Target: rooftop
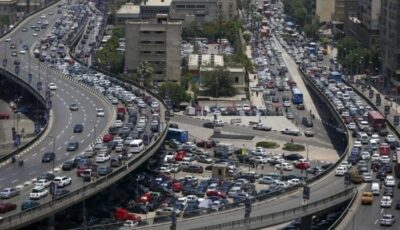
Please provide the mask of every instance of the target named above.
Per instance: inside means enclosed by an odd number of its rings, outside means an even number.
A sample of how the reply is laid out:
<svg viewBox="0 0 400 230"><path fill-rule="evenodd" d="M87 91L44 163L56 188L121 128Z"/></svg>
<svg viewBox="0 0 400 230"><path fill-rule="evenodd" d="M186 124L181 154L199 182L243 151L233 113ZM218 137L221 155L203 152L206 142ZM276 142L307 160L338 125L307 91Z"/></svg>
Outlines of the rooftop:
<svg viewBox="0 0 400 230"><path fill-rule="evenodd" d="M144 6L144 5L149 6L170 6L172 1L173 0L146 0L148 1L144 0L146 1L142 1L141 5Z"/></svg>
<svg viewBox="0 0 400 230"><path fill-rule="evenodd" d="M126 3L126 4L121 6L121 7L117 12L117 14L140 14L140 7L139 5L135 5L132 3Z"/></svg>
<svg viewBox="0 0 400 230"><path fill-rule="evenodd" d="M199 67L204 66L210 65L217 66L224 66L224 62L223 57L222 55L204 54L191 54L189 57L188 65L190 70L197 70Z"/></svg>

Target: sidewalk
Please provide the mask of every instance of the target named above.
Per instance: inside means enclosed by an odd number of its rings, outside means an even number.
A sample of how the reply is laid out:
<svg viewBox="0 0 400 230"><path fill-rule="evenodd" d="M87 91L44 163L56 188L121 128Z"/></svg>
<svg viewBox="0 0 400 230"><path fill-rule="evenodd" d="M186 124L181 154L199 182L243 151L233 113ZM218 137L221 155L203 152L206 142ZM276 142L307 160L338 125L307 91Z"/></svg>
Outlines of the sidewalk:
<svg viewBox="0 0 400 230"><path fill-rule="evenodd" d="M287 67L289 73L292 79L296 82L297 86L301 91L303 94L304 105L312 111L316 118L317 119L321 120L318 111L315 106L307 89L298 69L298 66L289 55L276 38L277 37L273 36L273 40L278 50L282 53L282 57Z"/></svg>

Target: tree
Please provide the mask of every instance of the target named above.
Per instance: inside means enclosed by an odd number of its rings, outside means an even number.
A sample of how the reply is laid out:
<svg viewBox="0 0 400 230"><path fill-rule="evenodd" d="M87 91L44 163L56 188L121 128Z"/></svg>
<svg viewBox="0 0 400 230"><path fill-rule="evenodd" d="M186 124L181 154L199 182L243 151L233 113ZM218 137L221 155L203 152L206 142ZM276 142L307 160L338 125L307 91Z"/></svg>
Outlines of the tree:
<svg viewBox="0 0 400 230"><path fill-rule="evenodd" d="M246 44L250 44L249 43L251 39L251 33L247 32L244 32L243 34L243 38L246 42Z"/></svg>
<svg viewBox="0 0 400 230"><path fill-rule="evenodd" d="M172 105L178 106L180 103L184 102L188 102L191 100L191 96L186 92L185 88L175 83L170 82L166 82L166 83L160 86L158 90L160 96L164 98L168 98L166 97L168 96L172 103Z"/></svg>
<svg viewBox="0 0 400 230"><path fill-rule="evenodd" d="M153 67L152 67L150 62L146 61L140 63L137 69L138 76L139 78L143 83L144 84L147 79L147 81L151 78L153 71Z"/></svg>
<svg viewBox="0 0 400 230"><path fill-rule="evenodd" d="M217 98L217 97L234 96L236 93L236 88L233 87L233 80L230 78L229 73L224 67L213 67L215 68L211 71L205 72L204 75L203 81L203 85L206 89L207 95L210 95Z"/></svg>
<svg viewBox="0 0 400 230"><path fill-rule="evenodd" d="M317 38L319 34L317 26L313 24L305 24L303 28L303 29L305 33L308 37Z"/></svg>

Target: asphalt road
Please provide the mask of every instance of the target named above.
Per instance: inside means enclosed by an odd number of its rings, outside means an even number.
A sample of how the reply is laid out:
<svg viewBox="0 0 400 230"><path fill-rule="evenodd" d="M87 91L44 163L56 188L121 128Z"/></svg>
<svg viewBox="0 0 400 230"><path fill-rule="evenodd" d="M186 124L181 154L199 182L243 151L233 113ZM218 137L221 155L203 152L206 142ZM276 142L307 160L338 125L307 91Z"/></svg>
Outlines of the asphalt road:
<svg viewBox="0 0 400 230"><path fill-rule="evenodd" d="M55 138L55 148L56 156L55 166L57 167L65 161L72 158L76 154L81 152L91 144L96 136L99 135L107 128L111 121L113 107L106 103L105 101L89 91L65 78L55 76L50 70L47 76L44 68L39 69L39 61L32 56L28 57L29 53L23 54L19 54L20 40L23 44L27 44L32 48L34 44L42 35L46 34L46 30L41 30L36 38L32 36L31 25L37 25L40 15L39 14L25 21L8 36L12 39L11 42L5 42L4 37L0 43L0 50L7 50L0 55L1 61L7 54L8 62L8 68L12 73L14 68L13 59L9 47L11 43L17 44L18 57L21 62L21 69L19 77L27 82L30 62L30 71L33 76L31 85L36 87L36 82L39 81L39 70L43 83L42 94L47 86L46 79L57 84L58 88L52 97L53 123L50 127L48 134ZM9 187L15 187L33 179L45 172L52 171L53 164L45 164L41 163L41 158L43 153L53 151L53 138L47 136L43 141L22 157L25 161L23 167L19 167L14 164L9 164L0 168L0 188ZM45 10L46 16L50 23L47 30L51 29L51 23L61 15L57 13L57 4ZM79 141L79 150L71 153L66 151L66 146L69 141ZM84 125L84 129L82 133L74 134L73 129L74 125L80 123ZM104 108L106 113L106 117L100 118L96 117L96 108ZM69 105L75 103L79 105L79 111L69 111ZM28 32L22 32L21 27L28 27ZM55 13L52 15L47 14L51 9ZM22 195L18 197L27 197ZM24 194L25 190L21 191Z"/></svg>

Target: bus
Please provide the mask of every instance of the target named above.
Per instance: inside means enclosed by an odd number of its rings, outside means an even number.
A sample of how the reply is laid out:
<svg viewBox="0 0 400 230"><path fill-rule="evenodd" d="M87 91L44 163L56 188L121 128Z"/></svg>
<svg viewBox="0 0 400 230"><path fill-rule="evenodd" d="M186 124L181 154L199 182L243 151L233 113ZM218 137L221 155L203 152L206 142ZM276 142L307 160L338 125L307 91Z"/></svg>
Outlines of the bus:
<svg viewBox="0 0 400 230"><path fill-rule="evenodd" d="M386 121L383 115L378 111L369 111L368 114L368 121L374 130L375 131L379 132L381 129L385 128L386 124Z"/></svg>
<svg viewBox="0 0 400 230"><path fill-rule="evenodd" d="M398 147L396 150L395 157L396 155L395 168L395 174L397 178L400 178L400 150Z"/></svg>
<svg viewBox="0 0 400 230"><path fill-rule="evenodd" d="M295 104L303 104L303 95L299 88L297 87L293 87L292 90L292 103Z"/></svg>
<svg viewBox="0 0 400 230"><path fill-rule="evenodd" d="M180 129L170 128L169 127L166 138L168 140L174 139L182 143L184 143L188 141L189 140L188 131Z"/></svg>

